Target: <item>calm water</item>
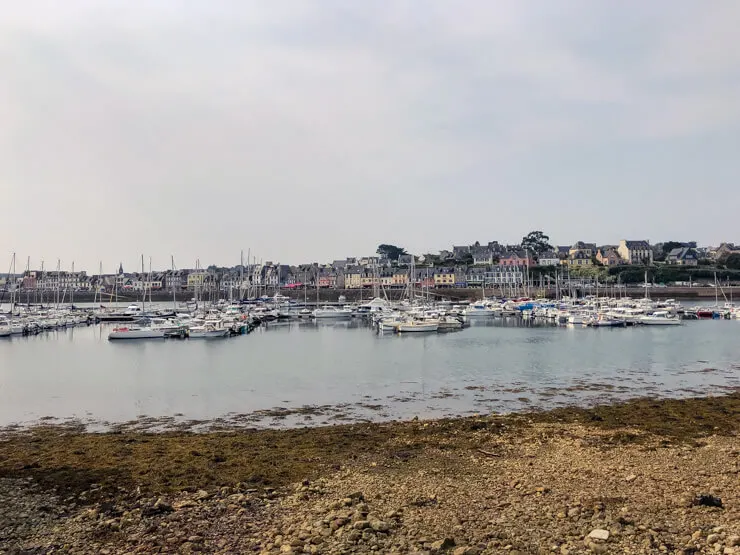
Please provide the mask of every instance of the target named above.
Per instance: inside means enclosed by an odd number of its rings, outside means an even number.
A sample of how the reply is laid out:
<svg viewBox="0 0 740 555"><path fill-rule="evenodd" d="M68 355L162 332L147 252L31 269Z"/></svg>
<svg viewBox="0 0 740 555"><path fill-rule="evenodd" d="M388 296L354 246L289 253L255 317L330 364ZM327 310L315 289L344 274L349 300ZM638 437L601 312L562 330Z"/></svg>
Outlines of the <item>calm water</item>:
<svg viewBox="0 0 740 555"><path fill-rule="evenodd" d="M585 404L644 395L683 396L725 392L740 385L740 321L690 321L679 327L644 327L617 329L590 329L533 325L514 319L499 319L454 333L411 336L379 336L359 322L327 324L297 323L268 325L247 336L223 340L107 342L108 327L99 325L0 340L0 425L35 422L43 418L74 419L97 424L129 421L146 417L169 417L174 421L222 419L228 422L263 426L309 424L350 420L427 417L553 407L565 404ZM258 412L278 408L280 412Z"/></svg>

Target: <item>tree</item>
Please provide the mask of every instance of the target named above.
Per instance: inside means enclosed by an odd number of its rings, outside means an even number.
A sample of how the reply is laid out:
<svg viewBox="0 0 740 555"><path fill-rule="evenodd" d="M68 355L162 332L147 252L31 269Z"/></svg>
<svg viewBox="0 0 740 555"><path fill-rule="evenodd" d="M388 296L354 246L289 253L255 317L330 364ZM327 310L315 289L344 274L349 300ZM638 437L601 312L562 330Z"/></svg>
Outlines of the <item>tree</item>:
<svg viewBox="0 0 740 555"><path fill-rule="evenodd" d="M394 245L386 244L382 244L378 246L376 253L379 255L393 261L397 261L401 255L408 254L405 249Z"/></svg>
<svg viewBox="0 0 740 555"><path fill-rule="evenodd" d="M740 254L734 253L726 257L727 258L723 261L728 269L736 270L740 269Z"/></svg>
<svg viewBox="0 0 740 555"><path fill-rule="evenodd" d="M522 248L532 254L539 254L553 249L552 245L549 244L549 236L545 235L542 231L532 231L522 239L521 246Z"/></svg>

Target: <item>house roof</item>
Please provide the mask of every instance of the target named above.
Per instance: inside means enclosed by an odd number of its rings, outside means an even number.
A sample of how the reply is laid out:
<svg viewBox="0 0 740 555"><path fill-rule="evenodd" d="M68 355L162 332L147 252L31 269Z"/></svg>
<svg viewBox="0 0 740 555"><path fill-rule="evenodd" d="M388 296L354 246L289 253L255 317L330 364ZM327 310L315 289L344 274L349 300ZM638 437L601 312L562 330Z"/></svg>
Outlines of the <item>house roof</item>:
<svg viewBox="0 0 740 555"><path fill-rule="evenodd" d="M578 241L573 245L572 249L588 249L595 250L596 248L596 244L594 243L586 243L582 241Z"/></svg>
<svg viewBox="0 0 740 555"><path fill-rule="evenodd" d="M650 247L649 242L644 240L625 240L625 244L627 248L632 249L649 249Z"/></svg>
<svg viewBox="0 0 740 555"><path fill-rule="evenodd" d="M684 247L673 248L667 255L668 259L682 260L686 258L695 258L696 256L695 250L690 248Z"/></svg>

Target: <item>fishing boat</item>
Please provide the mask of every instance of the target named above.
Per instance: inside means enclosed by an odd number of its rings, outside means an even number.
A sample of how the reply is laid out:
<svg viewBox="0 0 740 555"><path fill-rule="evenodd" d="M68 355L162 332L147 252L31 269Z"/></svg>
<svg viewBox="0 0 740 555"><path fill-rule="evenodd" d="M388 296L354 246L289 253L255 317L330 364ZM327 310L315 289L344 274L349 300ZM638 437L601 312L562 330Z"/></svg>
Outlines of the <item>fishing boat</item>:
<svg viewBox="0 0 740 555"><path fill-rule="evenodd" d="M161 339L165 337L166 333L166 329L160 329L144 326L127 326L114 328L108 335L108 340L121 340L144 339Z"/></svg>
<svg viewBox="0 0 740 555"><path fill-rule="evenodd" d="M643 315L638 320L639 323L645 325L681 325L680 319L676 316L671 314L667 311L657 311L649 315Z"/></svg>

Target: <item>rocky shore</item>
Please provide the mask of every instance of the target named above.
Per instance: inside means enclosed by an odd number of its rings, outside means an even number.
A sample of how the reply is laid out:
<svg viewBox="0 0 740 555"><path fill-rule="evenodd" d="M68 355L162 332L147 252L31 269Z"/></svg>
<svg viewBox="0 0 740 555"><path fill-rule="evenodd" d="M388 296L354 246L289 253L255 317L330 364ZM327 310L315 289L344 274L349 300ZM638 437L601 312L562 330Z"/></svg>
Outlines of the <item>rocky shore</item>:
<svg viewBox="0 0 740 555"><path fill-rule="evenodd" d="M205 433L91 433L64 427L6 430L0 437L0 553L223 553L417 553L466 555L492 553L740 553L740 393L722 397L666 401L644 400L586 410L564 409L540 413L282 430L235 430Z"/></svg>

